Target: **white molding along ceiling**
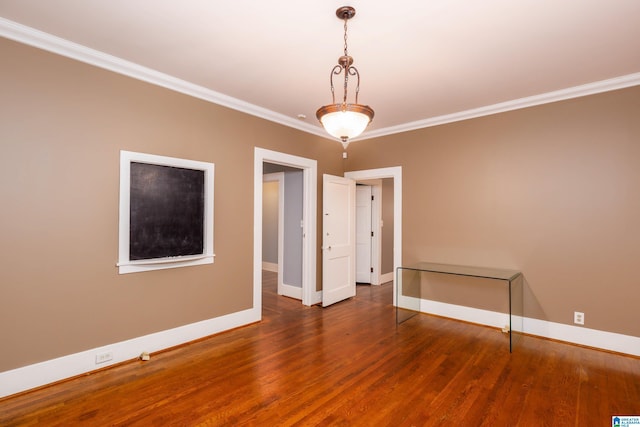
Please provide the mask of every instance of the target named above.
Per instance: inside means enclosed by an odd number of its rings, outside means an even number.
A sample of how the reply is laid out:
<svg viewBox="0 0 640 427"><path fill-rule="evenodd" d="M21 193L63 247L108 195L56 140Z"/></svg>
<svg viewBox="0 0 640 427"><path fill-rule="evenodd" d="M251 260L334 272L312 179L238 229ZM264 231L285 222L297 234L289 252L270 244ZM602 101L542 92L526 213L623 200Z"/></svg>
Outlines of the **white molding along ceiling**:
<svg viewBox="0 0 640 427"><path fill-rule="evenodd" d="M391 4L381 0L353 0L356 14L349 22L349 52L361 75L360 102L371 106L376 112L372 125L356 140L377 137L633 86L640 85L640 57L638 53L640 1L597 2L540 0L434 1L400 0ZM0 3L0 32L1 36L329 139L316 119L315 110L331 101L329 75L344 47L342 23L334 14L343 1L293 3L280 0L253 3L193 1L188 7L169 0L111 1L101 0L44 2L37 0L5 0Z"/></svg>

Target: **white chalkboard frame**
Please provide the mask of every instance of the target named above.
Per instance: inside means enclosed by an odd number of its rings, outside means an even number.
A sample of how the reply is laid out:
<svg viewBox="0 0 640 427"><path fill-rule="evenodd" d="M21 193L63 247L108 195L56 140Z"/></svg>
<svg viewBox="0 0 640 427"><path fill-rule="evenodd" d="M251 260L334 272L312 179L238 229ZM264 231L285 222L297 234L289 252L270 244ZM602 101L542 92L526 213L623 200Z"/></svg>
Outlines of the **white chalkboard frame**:
<svg viewBox="0 0 640 427"><path fill-rule="evenodd" d="M213 219L214 207L214 171L215 165L212 163L120 150L120 192L119 215L119 260L117 264L120 274L149 271L172 268L209 264L214 263L214 223ZM130 214L131 166L132 162L175 167L204 171L204 190L205 196L204 205L203 254L136 260L130 260Z"/></svg>

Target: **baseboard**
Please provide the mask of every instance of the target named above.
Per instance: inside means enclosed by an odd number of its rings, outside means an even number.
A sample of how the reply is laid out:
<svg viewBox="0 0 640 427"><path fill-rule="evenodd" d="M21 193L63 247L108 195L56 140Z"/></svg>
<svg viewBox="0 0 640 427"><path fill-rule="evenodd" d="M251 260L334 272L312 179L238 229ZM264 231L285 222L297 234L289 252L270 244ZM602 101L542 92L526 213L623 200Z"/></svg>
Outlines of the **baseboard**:
<svg viewBox="0 0 640 427"><path fill-rule="evenodd" d="M108 366L137 358L144 351L151 353L166 349L234 328L259 321L261 317L260 311L254 308L179 327L92 349L0 373L0 398L52 383L103 368ZM96 364L96 354L111 352L114 358L106 363Z"/></svg>
<svg viewBox="0 0 640 427"><path fill-rule="evenodd" d="M385 273L380 275L380 284L382 284L393 281L394 279L394 273L392 272L388 272L390 273Z"/></svg>
<svg viewBox="0 0 640 427"><path fill-rule="evenodd" d="M288 297L296 299L302 300L302 287L299 287L291 285L283 284L282 287L282 295Z"/></svg>
<svg viewBox="0 0 640 427"><path fill-rule="evenodd" d="M117 343L96 348L0 373L0 398L86 373L112 365L136 358L144 351L152 353L261 320L261 314L254 309L248 309L243 311L148 335ZM640 357L640 337L631 336L524 317L516 317L514 323L523 326L522 332L533 335ZM508 324L508 314L426 300L403 302L401 306L418 307L423 312L484 325L500 328ZM114 355L112 360L101 364L95 364L96 354L110 352ZM313 304L322 303L322 291L315 291Z"/></svg>
<svg viewBox="0 0 640 427"><path fill-rule="evenodd" d="M319 304L323 303L322 302L322 291L316 291L313 296L313 298L312 305Z"/></svg>
<svg viewBox="0 0 640 427"><path fill-rule="evenodd" d="M635 356L640 356L640 337L632 336L569 325L528 318L523 319L525 333L572 343Z"/></svg>
<svg viewBox="0 0 640 427"><path fill-rule="evenodd" d="M278 271L278 265L277 263L265 262L263 260L262 265L262 269L270 272L274 272L277 273Z"/></svg>
<svg viewBox="0 0 640 427"><path fill-rule="evenodd" d="M468 307L428 300L422 299L420 302L420 311L425 313L434 314L440 316L498 328L502 328L510 323L508 314L504 313Z"/></svg>
<svg viewBox="0 0 640 427"><path fill-rule="evenodd" d="M557 323L533 318L514 316L513 321L513 330L523 332L527 334L610 351L636 356L640 356L640 337L632 336ZM419 300L403 297L400 306L410 308L410 307L419 308L420 312L426 313L493 327L501 328L509 324L508 314L445 303L428 300Z"/></svg>

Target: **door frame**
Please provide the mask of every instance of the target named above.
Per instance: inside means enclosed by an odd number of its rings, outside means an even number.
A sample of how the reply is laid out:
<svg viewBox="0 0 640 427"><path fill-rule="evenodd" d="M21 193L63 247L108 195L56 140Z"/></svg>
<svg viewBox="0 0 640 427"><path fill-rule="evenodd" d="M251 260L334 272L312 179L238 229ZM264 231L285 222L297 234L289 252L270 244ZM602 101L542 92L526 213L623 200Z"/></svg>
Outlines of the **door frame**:
<svg viewBox="0 0 640 427"><path fill-rule="evenodd" d="M254 242L253 265L253 307L259 312L262 319L262 197L263 163L272 163L297 168L303 170L303 241L302 292L302 304L310 306L317 303L316 280L316 254L317 228L316 224L317 206L317 161L315 160L255 147L254 152Z"/></svg>
<svg viewBox="0 0 640 427"><path fill-rule="evenodd" d="M395 273L398 267L402 265L402 166L384 168L345 172L344 176L357 181L355 182L372 179L377 179L392 178L394 183L394 227L393 248L394 252L393 269L394 273L393 282L393 305L397 306L397 282Z"/></svg>

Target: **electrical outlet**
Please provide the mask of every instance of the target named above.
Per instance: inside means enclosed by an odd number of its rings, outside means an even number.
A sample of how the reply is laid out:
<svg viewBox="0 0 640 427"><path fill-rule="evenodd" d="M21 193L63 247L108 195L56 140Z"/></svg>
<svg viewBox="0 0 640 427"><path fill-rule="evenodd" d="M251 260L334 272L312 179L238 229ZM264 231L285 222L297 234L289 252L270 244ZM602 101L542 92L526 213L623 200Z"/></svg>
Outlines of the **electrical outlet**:
<svg viewBox="0 0 640 427"><path fill-rule="evenodd" d="M95 359L95 364L101 364L112 360L113 358L113 352L109 351L108 352L100 353L96 354Z"/></svg>
<svg viewBox="0 0 640 427"><path fill-rule="evenodd" d="M584 313L580 312L574 312L574 323L580 325L584 325L585 316Z"/></svg>

